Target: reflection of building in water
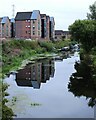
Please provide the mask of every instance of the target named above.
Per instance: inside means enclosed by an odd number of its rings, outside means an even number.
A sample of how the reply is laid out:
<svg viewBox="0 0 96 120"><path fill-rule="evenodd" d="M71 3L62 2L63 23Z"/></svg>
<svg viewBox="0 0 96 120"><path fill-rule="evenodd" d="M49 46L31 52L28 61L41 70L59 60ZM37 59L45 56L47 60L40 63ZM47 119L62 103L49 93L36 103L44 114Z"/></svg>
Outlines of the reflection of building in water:
<svg viewBox="0 0 96 120"><path fill-rule="evenodd" d="M42 74L42 68L41 70L42 64L43 63L34 63L36 64L32 64L31 67L31 76L32 84L33 88L40 88L41 81L42 77L41 72Z"/></svg>
<svg viewBox="0 0 96 120"><path fill-rule="evenodd" d="M50 62L50 77L54 77L55 67L55 65L53 60L48 61Z"/></svg>
<svg viewBox="0 0 96 120"><path fill-rule="evenodd" d="M50 60L46 61L45 60L42 64L42 82L45 83L47 83L45 82L51 78L49 77L53 77L54 75L54 70L55 72L54 65L54 61Z"/></svg>
<svg viewBox="0 0 96 120"><path fill-rule="evenodd" d="M39 62L34 64L28 65L23 69L19 70L17 74L16 75L16 81L18 86L26 86L36 88L40 88L41 82L46 83L46 81L50 79L50 77L54 77L54 70L55 72L54 65L54 61L50 60L44 60L43 62Z"/></svg>
<svg viewBox="0 0 96 120"><path fill-rule="evenodd" d="M47 80L49 80L49 75L50 77L49 72L49 61L44 61L42 64L42 82L46 83Z"/></svg>
<svg viewBox="0 0 96 120"><path fill-rule="evenodd" d="M31 68L29 67L25 67L24 69L20 69L16 75L16 81L18 86L27 86L32 87L31 80Z"/></svg>

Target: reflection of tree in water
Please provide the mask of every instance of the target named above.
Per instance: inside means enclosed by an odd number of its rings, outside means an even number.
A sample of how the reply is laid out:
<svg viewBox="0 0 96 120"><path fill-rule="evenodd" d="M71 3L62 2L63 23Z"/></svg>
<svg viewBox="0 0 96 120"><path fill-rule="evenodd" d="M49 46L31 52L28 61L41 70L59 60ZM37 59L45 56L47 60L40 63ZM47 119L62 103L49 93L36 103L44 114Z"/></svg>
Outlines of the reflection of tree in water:
<svg viewBox="0 0 96 120"><path fill-rule="evenodd" d="M85 96L87 100L89 97L89 100L88 105L92 107L96 104L96 68L92 65L92 61L89 59L84 59L86 60L82 60L80 63L76 62L74 68L75 66L76 72L71 75L69 84L68 85L68 90L74 94L74 95L78 97L83 96Z"/></svg>

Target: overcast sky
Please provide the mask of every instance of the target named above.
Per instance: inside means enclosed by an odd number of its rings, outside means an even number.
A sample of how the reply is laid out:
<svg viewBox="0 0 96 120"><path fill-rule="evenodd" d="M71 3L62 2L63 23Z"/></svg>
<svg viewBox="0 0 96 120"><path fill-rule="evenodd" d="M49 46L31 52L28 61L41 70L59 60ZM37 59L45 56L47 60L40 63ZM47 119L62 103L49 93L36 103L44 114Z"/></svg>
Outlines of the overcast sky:
<svg viewBox="0 0 96 120"><path fill-rule="evenodd" d="M48 16L53 16L55 19L55 29L66 30L68 29L68 26L72 24L75 20L80 19L86 19L86 15L88 11L89 13L89 5L92 5L96 0L0 0L0 17L7 16L9 16L9 18L12 18L12 8L13 10L12 6L14 3L15 7L15 16L17 12L26 11L40 10L40 13L50 15Z"/></svg>

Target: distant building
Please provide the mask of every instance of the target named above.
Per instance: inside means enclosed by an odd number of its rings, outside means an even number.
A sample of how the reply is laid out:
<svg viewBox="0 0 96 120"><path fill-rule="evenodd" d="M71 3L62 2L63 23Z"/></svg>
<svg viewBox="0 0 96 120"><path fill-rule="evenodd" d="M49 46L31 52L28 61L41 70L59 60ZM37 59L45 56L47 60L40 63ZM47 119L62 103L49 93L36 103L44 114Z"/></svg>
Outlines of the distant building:
<svg viewBox="0 0 96 120"><path fill-rule="evenodd" d="M44 14L40 14L40 11L38 10L34 10L31 12L17 12L15 19L16 28L14 29L16 29L15 32L16 33L15 36L16 38L21 39L37 39L35 40L42 39L48 40L50 39L54 39L55 37L55 33L54 28L55 24L54 19L53 17L49 17L48 15Z"/></svg>
<svg viewBox="0 0 96 120"><path fill-rule="evenodd" d="M14 17L16 18L9 19L9 17L4 17L0 18L0 38L8 38L25 39L42 40L53 40L55 37L55 24L54 17L50 17L49 15L44 14L40 14L40 11L38 10L34 10L31 12L17 12L16 16Z"/></svg>
<svg viewBox="0 0 96 120"><path fill-rule="evenodd" d="M55 40L58 40L69 39L70 37L69 31L57 30L55 30Z"/></svg>
<svg viewBox="0 0 96 120"><path fill-rule="evenodd" d="M35 10L32 12L18 12L15 18L16 28L16 38L27 39L39 39L41 36L41 26L40 11L39 10Z"/></svg>
<svg viewBox="0 0 96 120"><path fill-rule="evenodd" d="M10 38L11 37L11 33L10 28L11 30L10 26L11 26L10 22L9 17L5 16L7 17L4 17L0 18L0 38Z"/></svg>

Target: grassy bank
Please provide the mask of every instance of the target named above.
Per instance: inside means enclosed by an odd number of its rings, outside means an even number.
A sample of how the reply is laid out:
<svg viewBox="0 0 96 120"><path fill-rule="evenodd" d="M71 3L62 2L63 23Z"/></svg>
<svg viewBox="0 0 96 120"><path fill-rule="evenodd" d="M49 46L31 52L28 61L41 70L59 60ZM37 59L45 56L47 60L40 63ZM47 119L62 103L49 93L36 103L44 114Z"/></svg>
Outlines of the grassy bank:
<svg viewBox="0 0 96 120"><path fill-rule="evenodd" d="M17 40L10 40L6 41L2 41L2 44L0 44L0 51L1 49L0 58L0 63L1 67L0 72L0 78L5 77L3 76L11 71L16 70L21 66L23 60L24 63L24 59L26 64L26 60L31 60L39 58L37 57L47 56L53 53L58 53L58 49L62 48L62 47L70 45L71 41L69 40L62 41L56 42L46 41L48 42L40 41L42 42L38 41L33 41ZM0 114L0 118L2 115L2 120L10 119L11 120L13 115L14 115L14 114L11 108L7 107L6 104L8 101L5 97L9 95L6 91L6 90L8 87L8 85L4 83L2 85L2 80L0 80L0 89L2 89L1 92L2 92L2 96L0 98L0 108L2 112Z"/></svg>
<svg viewBox="0 0 96 120"><path fill-rule="evenodd" d="M53 53L57 53L59 51L57 50L65 46L68 46L71 42L70 40L66 40L57 42L46 41L48 42L42 41L34 41L18 40L10 40L8 41L3 41L2 44L2 70L3 74L5 74L9 72L10 71L15 70L19 67L17 66L20 66L23 60L33 58L37 56L49 54Z"/></svg>

